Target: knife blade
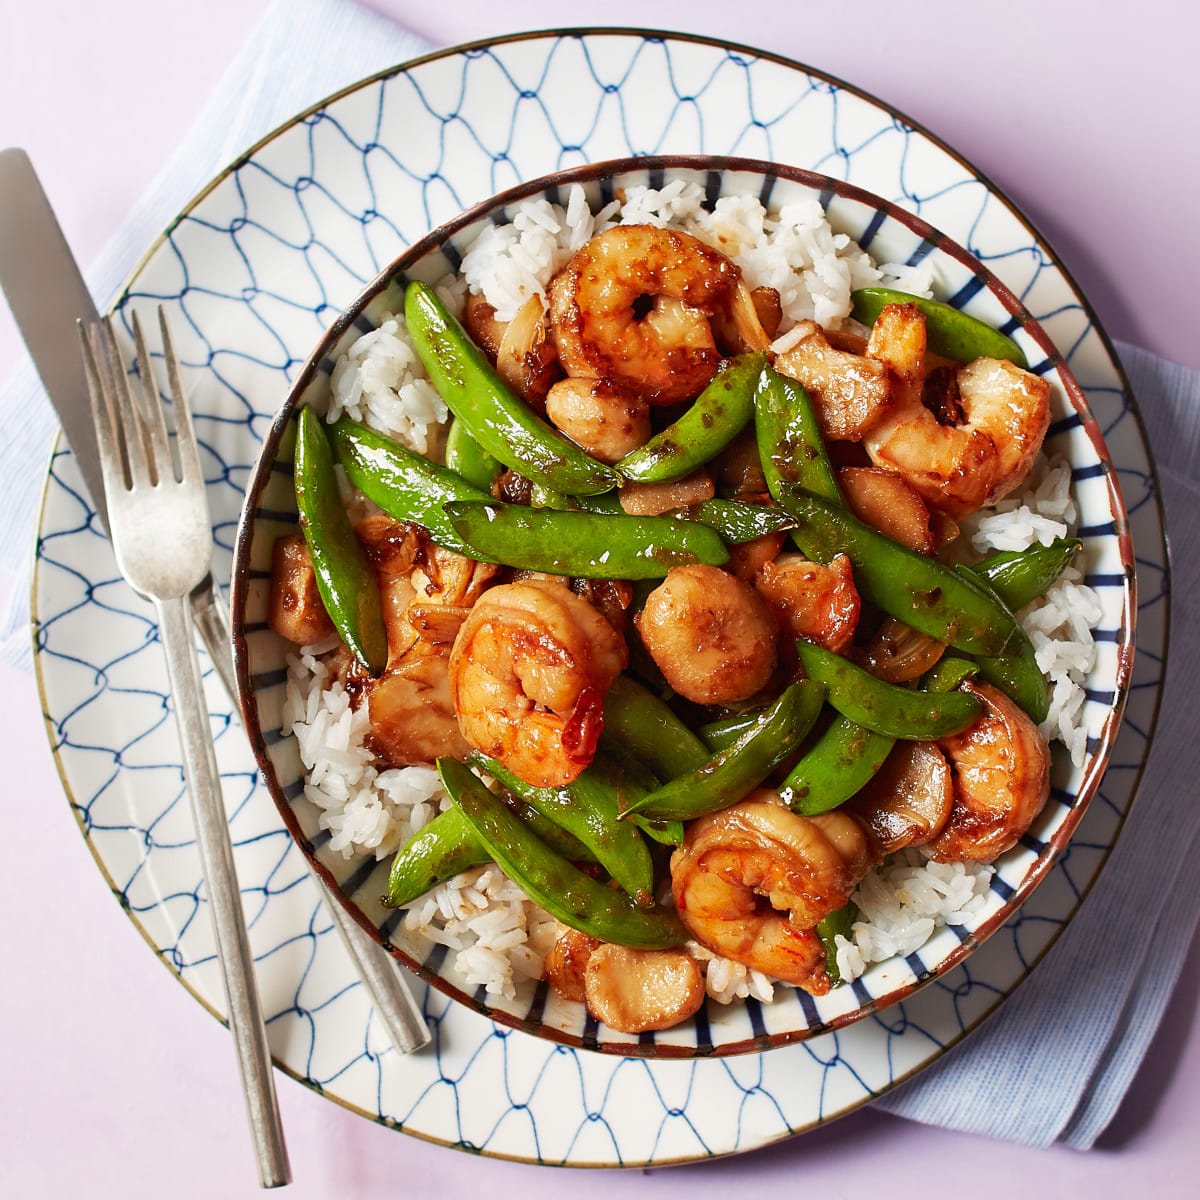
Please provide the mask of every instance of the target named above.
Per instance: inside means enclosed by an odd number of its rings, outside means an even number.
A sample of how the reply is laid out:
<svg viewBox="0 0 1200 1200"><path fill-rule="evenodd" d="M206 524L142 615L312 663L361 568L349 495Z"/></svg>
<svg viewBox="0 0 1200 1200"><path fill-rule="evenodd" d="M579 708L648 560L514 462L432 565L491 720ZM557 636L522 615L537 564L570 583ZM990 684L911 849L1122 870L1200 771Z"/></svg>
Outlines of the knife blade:
<svg viewBox="0 0 1200 1200"><path fill-rule="evenodd" d="M96 322L96 308L27 153L17 147L0 151L0 284L71 447L99 520L107 533L107 506L76 321ZM403 1055L428 1044L431 1035L421 1010L390 954L346 913L314 870L312 874L326 903L333 925L349 954L396 1049ZM228 613L210 574L191 595L192 618L217 672L237 713L239 709Z"/></svg>
<svg viewBox="0 0 1200 1200"><path fill-rule="evenodd" d="M61 424L101 525L107 530L107 508L82 358L78 351L77 320L89 325L98 320L96 307L27 153L17 147L0 151L0 283L27 348ZM235 710L239 710L228 615L210 574L191 596L193 618L215 668L228 693Z"/></svg>

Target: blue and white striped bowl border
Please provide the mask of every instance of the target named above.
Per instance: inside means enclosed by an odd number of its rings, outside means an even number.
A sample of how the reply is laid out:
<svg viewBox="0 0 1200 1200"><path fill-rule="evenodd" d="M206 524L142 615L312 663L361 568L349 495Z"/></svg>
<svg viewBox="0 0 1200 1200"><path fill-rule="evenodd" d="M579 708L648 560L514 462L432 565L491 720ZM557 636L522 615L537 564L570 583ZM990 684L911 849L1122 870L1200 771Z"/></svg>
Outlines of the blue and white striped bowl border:
<svg viewBox="0 0 1200 1200"><path fill-rule="evenodd" d="M267 436L252 477L237 535L232 603L236 657L246 725L263 775L288 829L354 917L404 963L451 997L502 1023L573 1046L627 1055L657 1057L740 1054L768 1049L837 1029L894 1004L959 964L1021 905L1060 856L1103 775L1127 696L1132 670L1135 603L1134 559L1125 510L1101 431L1063 357L1020 300L967 251L915 215L846 182L779 164L731 157L644 156L570 169L514 188L467 211L423 238L375 278L333 324L304 366ZM937 297L1008 333L1025 351L1031 369L1052 383L1052 422L1046 450L1070 460L1088 566L1087 581L1100 595L1104 613L1096 630L1097 664L1088 678L1083 718L1088 736L1086 761L1076 770L1056 745L1050 801L1020 844L999 860L984 915L972 930L942 927L917 954L874 965L855 983L819 998L789 989L771 1005L708 1003L693 1020L668 1031L637 1036L616 1033L590 1019L581 1005L563 1001L544 984L523 989L514 1000L497 999L467 984L452 953L404 930L400 914L380 907L388 864L350 863L328 850L328 835L319 829L318 811L303 795L303 773L294 740L280 732L287 647L266 625L270 553L276 537L295 530L295 503L290 464L292 423L299 405L325 402L332 363L359 337L399 307L402 285L409 278L433 283L457 267L464 252L488 223L505 223L520 201L541 195L561 203L570 185L581 183L594 210L627 186L658 186L677 177L700 183L710 205L723 195L756 195L773 207L815 194L836 231L852 236L879 261L933 264Z"/></svg>

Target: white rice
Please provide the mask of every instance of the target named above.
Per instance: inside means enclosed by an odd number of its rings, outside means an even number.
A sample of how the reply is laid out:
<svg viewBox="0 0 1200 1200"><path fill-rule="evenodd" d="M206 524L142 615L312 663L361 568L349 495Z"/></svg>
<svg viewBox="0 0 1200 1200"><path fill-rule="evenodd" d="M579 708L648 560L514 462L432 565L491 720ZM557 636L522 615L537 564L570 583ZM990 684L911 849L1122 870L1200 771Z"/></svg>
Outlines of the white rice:
<svg viewBox="0 0 1200 1200"><path fill-rule="evenodd" d="M754 197L723 197L707 212L700 186L674 182L659 190L634 188L595 215L589 211L582 188L572 187L564 208L542 198L525 202L509 226L488 226L462 260L460 278L443 281L437 290L459 313L468 288L482 293L501 321L510 320L530 295L543 295L551 277L590 237L618 223L671 224L719 248L738 265L750 287L769 286L780 292L783 317L776 349L785 348L790 328L804 319L835 329L849 316L853 289L879 283L921 295L931 295L931 265L877 264L845 235L832 231L815 199L768 214ZM305 647L290 658L283 732L294 731L307 774L306 795L318 808L332 848L346 856L388 856L449 803L431 767L378 770L362 741L368 727L366 705L355 712L347 695L319 659L332 645ZM495 867L479 867L439 886L408 907L404 929L452 948L468 986L483 986L490 995L513 997L523 981L537 979L559 927ZM837 965L844 980L856 979L870 964L916 952L941 925L973 925L982 913L994 867L977 864L939 864L910 849L867 876L853 897L861 915L848 937L837 937ZM393 314L354 343L333 370L329 422L347 414L426 453L448 413L406 339L403 317ZM1072 570L1020 617L1052 686L1051 708L1042 731L1066 744L1077 766L1086 751L1082 682L1096 660L1091 628L1100 616L1099 598ZM1076 519L1068 464L1040 459L1023 493L964 523L964 538L979 556L998 549L1019 550L1069 534ZM694 947L706 964L707 993L722 1004L750 997L770 1003L777 985L761 973Z"/></svg>

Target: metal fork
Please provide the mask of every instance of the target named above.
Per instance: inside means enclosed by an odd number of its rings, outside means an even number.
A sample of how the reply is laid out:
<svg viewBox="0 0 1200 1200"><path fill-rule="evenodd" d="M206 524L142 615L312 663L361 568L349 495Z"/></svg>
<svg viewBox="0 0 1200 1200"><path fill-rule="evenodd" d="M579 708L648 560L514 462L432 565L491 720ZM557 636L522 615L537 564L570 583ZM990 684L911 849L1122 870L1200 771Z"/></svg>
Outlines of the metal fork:
<svg viewBox="0 0 1200 1200"><path fill-rule="evenodd" d="M124 368L109 319L80 330L108 506L110 534L119 570L132 587L154 604L166 659L203 874L226 990L228 1009L254 1141L261 1185L268 1188L289 1183L291 1174L275 1092L271 1059L254 972L203 693L199 663L192 636L189 595L210 570L212 538L206 495L193 429L162 309L159 321L177 430L173 449L139 321L133 320L138 379L133 387Z"/></svg>

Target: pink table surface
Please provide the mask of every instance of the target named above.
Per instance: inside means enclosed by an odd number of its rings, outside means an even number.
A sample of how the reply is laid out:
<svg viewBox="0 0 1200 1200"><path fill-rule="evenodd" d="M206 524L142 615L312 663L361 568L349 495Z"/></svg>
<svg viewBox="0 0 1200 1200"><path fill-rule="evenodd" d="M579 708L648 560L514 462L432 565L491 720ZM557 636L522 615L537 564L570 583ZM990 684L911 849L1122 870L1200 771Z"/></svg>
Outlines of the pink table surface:
<svg viewBox="0 0 1200 1200"><path fill-rule="evenodd" d="M607 0L604 23L681 29L761 45L837 75L894 104L976 164L1028 214L1089 295L1109 333L1200 368L1193 280L1200 262L1200 156L1194 121L1200 95L1193 52L1200 21L1178 0L1051 5L1032 0L995 4L861 0L852 8L796 3L770 8L701 0L686 5ZM257 1193L228 1035L163 969L110 897L64 802L30 677L0 666L0 751L10 770L5 802L49 853L9 852L0 875L4 968L0 993L0 1194L6 1197L239 1198ZM476 1158L402 1136L348 1113L281 1075L278 1086L295 1170L294 1196L381 1198L476 1195L485 1187L534 1200L558 1195L704 1198L749 1184L836 1198L918 1188L917 1179L965 1185L973 1197L1194 1195L1200 1159L1200 1033L1194 1015L1200 995L1200 945L1196 947L1148 1058L1103 1145L1089 1153L1032 1149L926 1128L868 1110L771 1149L725 1161L657 1171L571 1173ZM94 5L68 0L0 0L0 144L29 148L80 260L90 261L145 187L265 7L265 0L208 0L202 5L119 0ZM483 6L380 0L377 5L441 44L518 30L583 23L583 11L535 0ZM17 361L19 341L6 308L0 315L0 374Z"/></svg>

